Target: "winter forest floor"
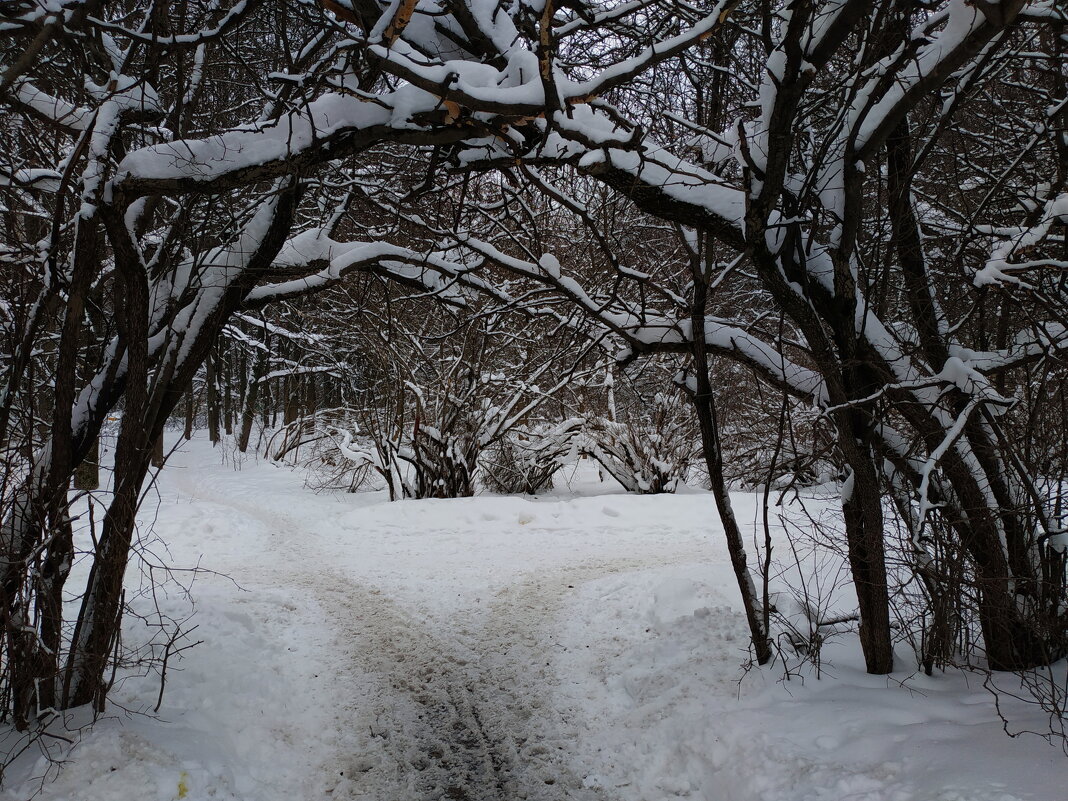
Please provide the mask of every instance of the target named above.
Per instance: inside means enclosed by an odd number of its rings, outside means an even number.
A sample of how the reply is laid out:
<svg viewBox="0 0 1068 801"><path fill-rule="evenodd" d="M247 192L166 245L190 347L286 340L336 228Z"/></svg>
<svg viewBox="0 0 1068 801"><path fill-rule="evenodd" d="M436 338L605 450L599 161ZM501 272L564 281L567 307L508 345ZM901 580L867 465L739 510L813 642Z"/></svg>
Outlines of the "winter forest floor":
<svg viewBox="0 0 1068 801"><path fill-rule="evenodd" d="M679 798L730 801L1064 801L1068 763L1060 748L1033 736L1007 738L979 676L914 674L911 653L900 652L901 671L890 678L863 674L855 639L846 635L825 646L823 672L784 680L781 666L743 674L747 640L712 498L694 489L674 496L630 497L582 471L548 495L389 503L383 493L316 494L305 487L302 472L249 458L235 466L232 454L198 439L174 454L142 509L145 562L216 572L176 572L176 581L192 586L196 646L171 659L162 706L154 716L159 680L131 678L120 684L107 716L81 738L55 779L35 747L9 768L3 799L74 799L78 801L366 799L376 801L492 800L657 801ZM156 595L162 611L185 618L190 601L173 583ZM1034 709L1006 704L1015 726L1045 728ZM753 521L758 498L736 495L742 523ZM133 620L125 628L128 645L152 634L145 622ZM141 587L141 570L131 569L129 598ZM150 598L133 600L147 612Z"/></svg>

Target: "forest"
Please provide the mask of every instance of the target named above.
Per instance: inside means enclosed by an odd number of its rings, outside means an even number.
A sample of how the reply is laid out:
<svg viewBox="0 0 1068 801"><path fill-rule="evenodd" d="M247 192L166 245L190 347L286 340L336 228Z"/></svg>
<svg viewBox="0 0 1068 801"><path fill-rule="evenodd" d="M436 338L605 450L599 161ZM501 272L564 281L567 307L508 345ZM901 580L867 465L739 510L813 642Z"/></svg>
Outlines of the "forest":
<svg viewBox="0 0 1068 801"><path fill-rule="evenodd" d="M185 653L187 631L160 613L158 631L131 633L169 570L146 570L148 516L164 525L171 507L146 511L174 456L203 438L214 456L299 471L307 498L375 495L394 509L451 509L437 500L557 494L576 465L645 504L708 498L704 535L721 551L747 672L821 671L821 645L834 638L873 676L962 674L1016 689L987 694L992 715L1007 698L1039 711L1038 735L1064 748L1068 682L1068 8L1057 0L1 0L0 19L0 706L5 765L34 748L48 755L63 726L104 715L129 670L156 677L162 704L170 660ZM519 798L502 783L494 795L413 793L399 798ZM833 591L806 574L839 563ZM196 651L216 649L205 626Z"/></svg>

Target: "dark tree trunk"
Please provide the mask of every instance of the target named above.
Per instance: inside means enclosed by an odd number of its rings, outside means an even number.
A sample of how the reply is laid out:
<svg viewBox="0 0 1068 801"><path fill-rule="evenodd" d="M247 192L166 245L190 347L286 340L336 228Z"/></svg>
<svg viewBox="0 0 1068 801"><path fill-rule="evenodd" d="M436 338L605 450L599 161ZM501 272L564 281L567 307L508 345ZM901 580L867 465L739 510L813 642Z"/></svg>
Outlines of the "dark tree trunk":
<svg viewBox="0 0 1068 801"><path fill-rule="evenodd" d="M844 495L842 507L846 531L848 556L858 600L860 619L859 633L867 670L871 674L884 674L892 671L893 659L888 588L885 563L883 517L879 479L871 451L851 436L855 432L851 431L844 436L840 432L838 441L851 471L848 488ZM857 416L864 417L856 410L849 410L842 416L848 418L842 424L855 428Z"/></svg>
<svg viewBox="0 0 1068 801"><path fill-rule="evenodd" d="M698 376L698 390L692 397L700 426L703 452L709 475L711 487L726 539L728 551L738 586L757 662L762 665L770 662L772 654L767 631L764 625L755 587L748 566L744 540L735 516L724 476L714 402L707 376L707 366L702 370L699 361L695 372L699 376L704 374L704 383Z"/></svg>
<svg viewBox="0 0 1068 801"><path fill-rule="evenodd" d="M693 366L697 390L690 395L699 423L704 458L707 466L712 491L723 528L757 662L762 665L768 663L772 656L771 646L753 581L748 566L744 540L736 519L724 475L715 403L709 375L709 365L705 338L695 333L704 331L709 277L707 272L712 266L711 241L707 238L704 264L695 256L693 265L694 297L691 318L693 332Z"/></svg>
<svg viewBox="0 0 1068 801"><path fill-rule="evenodd" d="M247 450L255 417L257 401L262 383L261 379L265 373L267 364L265 352L260 351L256 359L251 380L249 384L245 402L242 412L240 429L238 439L238 449L244 454Z"/></svg>
<svg viewBox="0 0 1068 801"><path fill-rule="evenodd" d="M116 264L120 277L115 290L122 293L123 302L116 320L120 335L127 344L127 372L126 403L115 454L114 495L106 513L74 633L64 683L64 704L66 708L93 702L97 710L102 710L106 691L104 673L121 621L120 601L124 576L134 529L138 498L149 464L153 440L162 435L162 423L157 428L150 402L148 336L149 286L138 257L127 251L126 231L112 237L116 250ZM113 229L122 224L113 211L105 220Z"/></svg>
<svg viewBox="0 0 1068 801"><path fill-rule="evenodd" d="M99 437L93 437L90 449L86 456L79 465L74 474L73 487L79 490L94 490L99 488L99 460L100 456L99 443Z"/></svg>
<svg viewBox="0 0 1068 801"><path fill-rule="evenodd" d="M228 351L223 355L217 356L223 389L221 404L221 420L224 433L229 436L233 434L233 386L234 380L233 373L232 354Z"/></svg>
<svg viewBox="0 0 1068 801"><path fill-rule="evenodd" d="M15 495L3 525L2 580L0 584L0 611L4 616L8 638L7 666L10 672L15 727L22 730L54 700L54 682L59 671L57 647L49 647L48 642L58 644L63 585L74 556L67 509L67 492L76 467L84 460L89 443L82 439L71 414L77 395L77 377L82 341L85 301L100 251L100 222L93 218L78 222L73 270L56 354L55 375L46 395L51 426L42 453L35 455L29 477ZM32 602L28 599L41 591L45 594Z"/></svg>
<svg viewBox="0 0 1068 801"><path fill-rule="evenodd" d="M314 415L318 410L318 400L317 381L316 374L312 373L306 377L305 410L305 414Z"/></svg>
<svg viewBox="0 0 1068 801"><path fill-rule="evenodd" d="M162 431L155 439L152 446L150 461L152 467L159 468L163 468L165 461L165 445Z"/></svg>
<svg viewBox="0 0 1068 801"><path fill-rule="evenodd" d="M186 394L185 417L185 422L183 435L186 440L191 440L195 426L196 410L196 401L194 388L191 384Z"/></svg>
<svg viewBox="0 0 1068 801"><path fill-rule="evenodd" d="M62 644L63 614L63 591L72 566L73 544L73 529L69 515L63 508L59 518L53 521L50 527L50 540L40 567L35 594L36 609L41 635L41 655L36 676L37 704L39 713L56 708L59 700L59 666L58 657Z"/></svg>
<svg viewBox="0 0 1068 801"><path fill-rule="evenodd" d="M942 457L942 468L963 507L963 516L951 523L976 564L980 621L990 665L996 669L1025 669L1051 661L1050 643L1038 632L1045 627L1043 621L1031 619L1021 608L1016 596L1034 598L1041 593L1032 560L1035 543L1032 539L1033 522L1020 517L1021 504L1013 495L1007 465L1001 464L994 441L975 416L967 422L964 433L984 475L983 479L1001 509L999 522L973 472L953 447ZM908 301L924 358L934 373L942 369L950 353L939 323L937 307L925 257L921 232L912 204L912 178L915 168L908 120L903 120L886 140L888 207L893 247L902 271ZM1004 348L1007 338L1007 315L999 314L994 347ZM956 415L964 414L967 400L962 393L950 393L949 400ZM945 434L941 427L931 427L926 436L928 448L937 448ZM902 33L907 29L907 13L899 17ZM1003 529L1007 556L1002 547L999 526ZM1041 604L1033 604L1033 612L1040 613Z"/></svg>
<svg viewBox="0 0 1068 801"><path fill-rule="evenodd" d="M116 457L123 457L125 464L120 480L117 470L115 495L107 511L74 635L64 690L66 708L92 703L97 711L102 711L107 688L105 674L121 626L121 608L122 586L133 536L138 497L148 466L148 454L143 447L140 453L131 453L126 449Z"/></svg>
<svg viewBox="0 0 1068 801"><path fill-rule="evenodd" d="M283 424L288 425L295 422L300 416L301 384L301 380L299 376L288 376L284 379L283 390Z"/></svg>
<svg viewBox="0 0 1068 801"><path fill-rule="evenodd" d="M220 410L218 384L217 358L213 349L209 354L206 360L206 393L207 419L209 438L212 444L217 444L220 440Z"/></svg>
<svg viewBox="0 0 1068 801"><path fill-rule="evenodd" d="M36 693L42 679L54 682L59 649L47 645L58 638L63 581L72 556L66 507L66 490L75 467L85 456L108 411L121 399L126 400L116 453L114 497L107 510L72 639L59 707L64 709L90 702L102 710L108 686L104 674L118 643L123 601L122 586L133 536L138 501L151 458L151 448L230 314L277 254L291 223L298 194L296 185L282 195L272 226L251 258L242 280L232 283L196 332L189 332L188 347L181 358L176 351L150 375L148 314L150 292L146 275L121 214L112 207L99 208L113 244L117 279L115 283L118 336L105 367L96 375L94 401L73 425L74 395L58 403L54 431L64 433L44 456L13 500L1 532L5 549L2 558L5 623L33 635L35 651L22 651L29 638L10 640L7 655L16 720L25 723L35 700L23 690L31 685ZM36 633L23 623L28 620L24 578L29 550L40 544L41 566L35 609L41 622L41 639L46 648L37 648ZM33 537L34 532L56 533L45 543ZM40 699L56 696L54 683ZM75 318L68 303L68 323ZM49 656L49 664L42 664L41 654ZM46 512L51 503L59 514Z"/></svg>

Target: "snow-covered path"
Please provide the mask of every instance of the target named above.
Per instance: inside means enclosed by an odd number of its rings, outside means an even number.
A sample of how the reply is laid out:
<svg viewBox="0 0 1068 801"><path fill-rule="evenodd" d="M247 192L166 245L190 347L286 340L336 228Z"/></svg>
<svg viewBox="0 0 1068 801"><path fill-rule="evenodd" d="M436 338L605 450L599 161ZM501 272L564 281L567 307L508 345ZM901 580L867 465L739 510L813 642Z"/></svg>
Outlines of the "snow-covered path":
<svg viewBox="0 0 1068 801"><path fill-rule="evenodd" d="M606 796L572 768L579 732L570 710L553 705L552 690L559 680L551 663L559 650L555 616L582 584L636 570L714 561L715 555L704 532L681 538L676 531L664 531L660 514L622 515L629 498L484 498L449 502L385 503L380 496L338 498L309 493L293 472L250 463L240 474L228 466L186 462L180 454L165 473L157 532L171 542L165 531L201 531L195 544L210 556L210 567L232 577L254 597L285 596L289 617L301 620L298 664L318 665L342 696L320 702L337 707L335 732L319 731L322 765L311 767L327 793L382 799L495 798L598 799ZM197 592L201 618L208 614L203 583ZM708 499L692 496L678 501L704 505ZM285 785L276 780L264 783L270 789Z"/></svg>
<svg viewBox="0 0 1068 801"><path fill-rule="evenodd" d="M313 602L308 627L317 616L321 622L312 661L328 666L337 687L349 688L353 698L343 701L334 752L321 771L338 782L323 791L379 799L590 799L610 797L573 766L579 729L570 709L555 705L552 692L560 680L553 666L558 613L580 585L624 573L717 562L705 531L682 538L652 520L620 515L629 498L492 498L387 504L377 495L367 505L303 491L295 498L292 472L253 467L257 480L228 482L217 471L189 470L179 460L171 468L173 487L213 534L220 520L240 521L228 533L256 528L261 547L218 568L255 593L261 587ZM709 499L699 495L671 500L676 503L708 505ZM586 532L585 540L575 540L576 527Z"/></svg>
<svg viewBox="0 0 1068 801"><path fill-rule="evenodd" d="M702 559L695 550L595 561L591 564L528 572L516 561L513 571L502 570L502 563L472 555L476 565L461 578L444 570L435 578L455 601L442 609L440 587L391 585L380 576L368 576L360 561L346 561L335 539L337 531L350 533L328 499L313 496L302 500L321 514L299 517L232 494L220 494L180 474L175 484L211 518L234 512L263 524L268 540L256 563L231 575L250 590L256 584L296 591L294 595L314 598L316 611L336 643L318 657L362 690L361 704L350 707L351 726L366 720L370 742L361 739L333 756L346 790L356 797L493 801L500 799L600 799L600 791L586 788L567 762L574 733L544 698L554 681L546 656L554 635L547 625L574 585L623 571ZM424 597L397 591L422 590ZM364 535L375 531L369 523Z"/></svg>
<svg viewBox="0 0 1068 801"><path fill-rule="evenodd" d="M1060 801L1065 757L1039 741L1005 738L986 692L957 678L865 677L849 639L830 651L825 680L781 683L781 671L751 674L739 685L746 637L710 496L696 491L660 497L628 497L587 479L542 498L485 496L471 499L390 503L380 494L318 495L303 487L300 473L249 460L238 467L198 440L172 458L142 516L155 532L142 545L143 562L210 569L216 573L178 573L196 601L193 638L205 641L172 664L159 717L122 714L118 707L147 712L155 705L158 683L132 679L118 689L112 716L97 724L41 798L78 801L366 799L370 801L664 801L677 798L735 801ZM46 764L28 759L14 767L4 799L26 799ZM189 600L172 586L156 595L163 612L182 616ZM145 636L144 624L130 621L127 640ZM738 496L741 517L753 514L752 498Z"/></svg>
<svg viewBox="0 0 1068 801"><path fill-rule="evenodd" d="M375 519L376 509L341 506L333 498L302 493L298 515L287 492L246 483L222 492L215 478L175 470L175 488L207 519L244 518L260 526L266 542L254 561L225 570L244 587L290 588L294 597L313 599L324 628L333 634L316 656L357 693L345 712L357 736L350 740L342 731L333 761L339 766L337 786L354 797L486 801L510 799L607 799L602 788L587 786L571 764L578 731L567 710L554 707L551 694L559 680L552 668L556 615L578 586L621 573L712 561L713 552L703 537L665 543L633 519L626 544L603 533L620 533L619 515L603 498L536 501L501 499L499 513L487 508L496 499L392 505L385 510L391 526ZM588 505L604 522L602 536L567 546L580 516ZM353 554L346 538L360 536L362 546ZM293 475L283 471L278 477L291 486ZM418 535L437 528L430 543ZM398 507L407 525L396 525ZM405 571L414 561L423 570ZM578 562L565 555L577 549ZM415 543L396 543L414 535Z"/></svg>

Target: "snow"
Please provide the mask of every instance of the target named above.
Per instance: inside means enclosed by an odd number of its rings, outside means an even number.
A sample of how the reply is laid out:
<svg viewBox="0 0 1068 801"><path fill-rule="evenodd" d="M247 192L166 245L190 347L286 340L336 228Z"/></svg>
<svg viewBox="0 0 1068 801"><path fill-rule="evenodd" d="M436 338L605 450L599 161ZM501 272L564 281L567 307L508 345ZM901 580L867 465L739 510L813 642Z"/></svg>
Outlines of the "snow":
<svg viewBox="0 0 1068 801"><path fill-rule="evenodd" d="M561 275L561 266L559 261L553 254L545 253L540 258L538 264L550 278L560 279Z"/></svg>
<svg viewBox="0 0 1068 801"><path fill-rule="evenodd" d="M9 174L0 173L0 186L28 186L50 192L59 191L62 179L62 174L54 170L44 169L19 169Z"/></svg>
<svg viewBox="0 0 1068 801"><path fill-rule="evenodd" d="M895 109L908 95L925 82L936 80L940 67L944 70L946 64L953 65L955 59L970 37L985 21L983 14L965 0L953 0L944 12L945 24L942 30L932 34L927 30L935 20L926 20L913 34L914 40L925 42L908 61L906 68L899 72L900 77L877 102L868 107L870 97L865 93L860 93L854 104L854 113L860 108L858 130L854 146L856 153L864 153L870 143L879 139L878 132L886 133L886 127Z"/></svg>
<svg viewBox="0 0 1068 801"><path fill-rule="evenodd" d="M450 94L472 103L480 110L493 109L497 106L538 109L544 104L544 90L539 75L536 57L528 51L522 51L525 55L512 56L508 62L508 68L502 72L491 66L462 59L449 60L439 64L425 65L425 55L398 38L388 46L370 45L367 51L386 65L399 69L402 75L408 78L421 80L424 88L439 86L446 87ZM506 47L501 52L510 52L514 48Z"/></svg>
<svg viewBox="0 0 1068 801"><path fill-rule="evenodd" d="M809 668L784 682L781 664L743 674L747 636L711 495L688 487L678 495L628 496L583 465L543 497L497 496L388 503L383 493L317 494L304 487L304 474L194 439L173 456L143 506L141 560L218 572L176 573L195 598L192 639L205 642L173 658L159 715L131 714L156 706L156 680L131 677L119 685L109 714L84 735L55 780L40 784L45 765L33 748L9 769L3 799L24 798L129 801L143 798L260 801L331 798L400 801L447 798L642 801L687 798L714 801L1051 801L1063 797L1064 754L1034 737L1007 738L979 679L956 674L912 676L912 654L898 652L899 674L866 676L854 636L842 635L825 644L819 680ZM187 597L172 583L159 599L164 612L182 620L190 612ZM744 524L759 514L758 495L737 493L737 515ZM1041 729L1041 715L1007 702L1014 725ZM148 637L144 622L129 621L125 643ZM127 597L142 585L134 570Z"/></svg>
<svg viewBox="0 0 1068 801"><path fill-rule="evenodd" d="M55 97L50 95L28 82L22 80L14 89L16 98L47 118L55 121L76 131L84 131L91 125L93 116L92 111L88 109L75 106L61 98Z"/></svg>
<svg viewBox="0 0 1068 801"><path fill-rule="evenodd" d="M362 130L389 122L391 112L378 105L337 93L327 93L299 109L284 116L276 122L230 131L200 140L192 139L163 143L133 151L124 157L117 169L118 179L209 181L234 171L251 168L302 154L318 145L320 140L341 132ZM398 106L401 100L409 99L413 110L422 110L426 104L422 94L409 86L409 90L394 93Z"/></svg>
<svg viewBox="0 0 1068 801"><path fill-rule="evenodd" d="M445 277L456 278L468 270L463 264L449 261L437 253L422 253L385 242L336 242L318 228L300 233L287 241L274 261L275 265L296 268L306 267L322 261L328 266L318 272L304 277L256 287L246 297L246 303L253 304L265 303L292 295L309 293L334 284L349 272L363 268L377 267L400 280L420 285L456 303L462 302L462 296L454 286L446 282Z"/></svg>
<svg viewBox="0 0 1068 801"><path fill-rule="evenodd" d="M847 798L868 801L1011 801L1018 798L1054 799L1063 755L1052 749L1034 761L1029 781L1019 760L1031 761L985 714L990 698L980 687L947 686L946 680L911 676L907 688L884 678L867 676L845 646L832 645L825 657L835 664L822 679L776 683L773 676L746 676L739 686L738 653L744 642L744 628L700 567L651 570L585 584L578 596L591 616L574 615L561 642L574 656L557 661L567 670L588 671L591 656L595 657L593 679L572 683L567 694L579 718L598 719L598 752L582 751L582 764L589 767L587 783L629 798L663 799L679 796L724 801L843 801ZM604 620L604 600L609 598L614 620ZM608 622L616 630L608 637Z"/></svg>
<svg viewBox="0 0 1068 801"><path fill-rule="evenodd" d="M401 78L436 94L447 92L451 99L469 106L477 113L503 113L540 114L546 103L546 85L542 79L539 61L534 52L516 44L522 39L509 14L501 14L499 4L485 2L472 3L467 10L481 31L505 57L505 68L501 70L487 64L476 63L462 53L456 58L428 59L427 53L451 51L444 36L431 35L426 23L410 44L399 37L387 37L387 29L396 24L400 4L393 0L389 10L382 15L369 35L367 52L389 71ZM556 107L583 103L709 35L730 13L729 0L720 0L713 12L682 33L653 43L634 56L609 66L589 80L575 82L565 70L553 64L552 84L558 94ZM433 14L440 17L440 8L435 4ZM412 32L405 26L405 38L409 38Z"/></svg>

